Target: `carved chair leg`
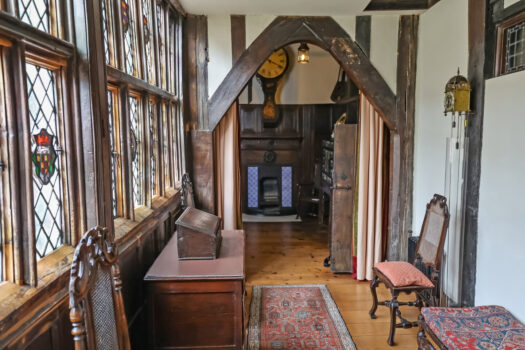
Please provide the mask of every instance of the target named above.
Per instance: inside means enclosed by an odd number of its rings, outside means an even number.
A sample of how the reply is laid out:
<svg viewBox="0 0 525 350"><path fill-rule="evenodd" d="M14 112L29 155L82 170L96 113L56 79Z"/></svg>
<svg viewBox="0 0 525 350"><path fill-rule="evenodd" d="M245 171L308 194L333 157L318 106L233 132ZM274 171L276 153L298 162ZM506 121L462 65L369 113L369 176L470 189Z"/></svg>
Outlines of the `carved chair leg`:
<svg viewBox="0 0 525 350"><path fill-rule="evenodd" d="M395 293L394 292L392 300L389 302L390 312L390 331L387 343L392 346L394 343L394 338L396 326L398 307L399 309L399 304L397 299L399 294Z"/></svg>
<svg viewBox="0 0 525 350"><path fill-rule="evenodd" d="M373 304L369 312L369 314L372 319L376 319L378 317L375 315L376 309L377 311L378 302L376 289L379 283L379 279L376 275L373 280L370 283L370 288L373 299Z"/></svg>
<svg viewBox="0 0 525 350"><path fill-rule="evenodd" d="M419 331L417 337L418 346L418 350L435 350L434 346L431 343L426 336L422 323L423 321L422 315L420 315L419 318Z"/></svg>

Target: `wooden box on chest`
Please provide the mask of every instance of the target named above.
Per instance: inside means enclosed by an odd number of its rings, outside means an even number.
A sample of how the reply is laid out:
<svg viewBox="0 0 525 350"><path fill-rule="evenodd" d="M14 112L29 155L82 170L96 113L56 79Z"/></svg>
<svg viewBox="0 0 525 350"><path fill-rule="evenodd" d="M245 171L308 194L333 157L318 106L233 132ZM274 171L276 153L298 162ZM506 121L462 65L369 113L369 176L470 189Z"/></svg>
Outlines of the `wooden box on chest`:
<svg viewBox="0 0 525 350"><path fill-rule="evenodd" d="M194 208L188 207L179 218L176 223L177 228L178 250L178 256L180 260L199 259L216 259L219 255L222 238L220 230L220 218L216 216Z"/></svg>

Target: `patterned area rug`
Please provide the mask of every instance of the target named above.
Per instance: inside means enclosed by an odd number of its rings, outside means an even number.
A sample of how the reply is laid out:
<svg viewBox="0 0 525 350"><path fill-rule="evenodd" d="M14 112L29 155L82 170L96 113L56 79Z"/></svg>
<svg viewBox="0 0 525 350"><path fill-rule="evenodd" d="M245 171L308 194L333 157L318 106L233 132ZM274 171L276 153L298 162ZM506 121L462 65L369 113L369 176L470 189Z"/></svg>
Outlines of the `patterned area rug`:
<svg viewBox="0 0 525 350"><path fill-rule="evenodd" d="M326 285L291 285L287 286L253 286L250 312L248 342L248 349L253 350L287 349L355 350L356 347L334 301Z"/></svg>

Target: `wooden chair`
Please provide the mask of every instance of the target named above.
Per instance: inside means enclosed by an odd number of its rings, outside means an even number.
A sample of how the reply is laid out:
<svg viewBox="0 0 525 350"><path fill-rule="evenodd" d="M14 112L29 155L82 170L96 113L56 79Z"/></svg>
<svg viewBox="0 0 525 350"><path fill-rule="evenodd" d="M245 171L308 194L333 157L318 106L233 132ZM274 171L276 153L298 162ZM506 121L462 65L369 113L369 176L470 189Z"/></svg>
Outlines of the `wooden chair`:
<svg viewBox="0 0 525 350"><path fill-rule="evenodd" d="M193 184L191 180L189 175L186 173L182 175L182 192L181 203L183 207L191 207L195 208L195 202L194 197Z"/></svg>
<svg viewBox="0 0 525 350"><path fill-rule="evenodd" d="M76 350L98 349L97 350L109 349L129 350L130 346L128 330L121 290L120 272L117 262L117 248L109 238L107 228L96 227L87 232L76 247L71 270L69 294L70 320L72 324L72 333Z"/></svg>
<svg viewBox="0 0 525 350"><path fill-rule="evenodd" d="M402 317L399 306L414 306L420 309L424 304L434 306L437 302L437 285L439 278L439 272L443 247L449 221L449 215L445 197L436 194L428 204L416 250L415 264L404 262L384 262L375 264L373 269L375 276L370 285L373 300L373 304L369 313L372 319L376 318L375 313L379 304L390 308L390 333L387 341L390 346L394 344L395 328L411 328L417 326L418 322L410 322ZM378 303L376 289L379 283L383 283L391 291L392 299ZM416 293L416 301L410 302L401 302L397 300L400 293ZM431 279L424 275L416 266L421 264L432 269ZM396 324L398 316L401 322Z"/></svg>

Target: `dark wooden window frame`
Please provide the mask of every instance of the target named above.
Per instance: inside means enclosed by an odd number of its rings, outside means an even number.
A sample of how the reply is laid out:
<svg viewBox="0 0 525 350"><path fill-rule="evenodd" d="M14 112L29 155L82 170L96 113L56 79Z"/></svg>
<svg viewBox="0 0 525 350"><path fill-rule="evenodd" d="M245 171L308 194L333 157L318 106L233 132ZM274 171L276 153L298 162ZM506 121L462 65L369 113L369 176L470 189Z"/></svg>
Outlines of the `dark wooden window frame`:
<svg viewBox="0 0 525 350"><path fill-rule="evenodd" d="M506 60L506 34L508 29L520 23L525 21L525 12L521 12L509 18L501 23L497 25L496 55L495 70L495 75L498 76L507 74L511 74L516 72L524 70L525 68L522 68L516 71L510 72L506 72L505 68Z"/></svg>

